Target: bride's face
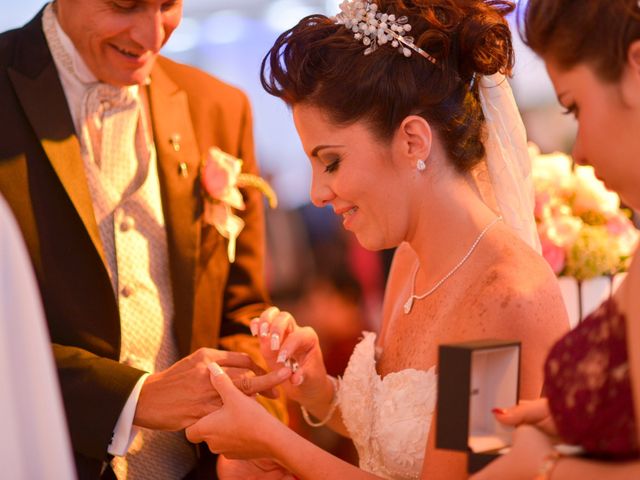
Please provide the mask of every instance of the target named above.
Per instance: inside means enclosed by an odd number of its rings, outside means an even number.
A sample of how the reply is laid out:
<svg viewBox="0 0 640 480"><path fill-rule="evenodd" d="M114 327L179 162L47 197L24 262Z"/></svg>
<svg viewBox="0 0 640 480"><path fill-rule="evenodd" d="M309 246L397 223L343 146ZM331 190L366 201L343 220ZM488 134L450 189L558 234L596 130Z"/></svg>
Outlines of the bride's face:
<svg viewBox="0 0 640 480"><path fill-rule="evenodd" d="M301 104L293 107L293 118L305 152L310 160L312 171L311 199L316 207L331 205L336 215L341 216L344 228L354 233L361 244L367 249L375 250L397 246L404 240L407 231L406 204L408 200L402 185L401 171L394 163L392 147L379 141L364 122L357 122L348 126L338 126L331 122L320 108Z"/></svg>

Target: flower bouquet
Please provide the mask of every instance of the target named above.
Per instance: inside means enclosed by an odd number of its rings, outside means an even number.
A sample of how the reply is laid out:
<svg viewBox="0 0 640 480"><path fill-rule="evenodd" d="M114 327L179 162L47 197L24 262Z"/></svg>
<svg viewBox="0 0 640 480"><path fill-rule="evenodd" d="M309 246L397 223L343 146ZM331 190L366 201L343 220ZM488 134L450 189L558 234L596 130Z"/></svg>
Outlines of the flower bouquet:
<svg viewBox="0 0 640 480"><path fill-rule="evenodd" d="M535 214L543 255L557 276L576 279L579 298L585 292L582 284L597 277L607 277L610 295L613 275L626 271L640 235L631 220L631 211L620 208L620 200L617 194L606 189L605 185L595 176L593 167L574 165L570 156L562 153L542 155L535 146L531 146L532 173L535 190ZM590 312L585 311L582 299L579 299L579 319ZM596 307L602 298L594 301Z"/></svg>

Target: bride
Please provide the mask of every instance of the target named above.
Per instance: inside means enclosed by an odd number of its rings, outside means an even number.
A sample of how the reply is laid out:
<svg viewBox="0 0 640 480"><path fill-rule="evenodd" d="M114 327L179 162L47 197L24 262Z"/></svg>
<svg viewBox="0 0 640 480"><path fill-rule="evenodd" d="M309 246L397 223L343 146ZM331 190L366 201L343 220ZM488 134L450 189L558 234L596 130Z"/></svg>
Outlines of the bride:
<svg viewBox="0 0 640 480"><path fill-rule="evenodd" d="M317 207L331 206L364 247L374 250L398 246L387 287L380 333L365 333L340 381L327 376L314 330L298 326L289 313L271 307L252 323L252 332L260 337L262 353L272 369L288 366L295 372L283 385L288 397L300 403L305 419L314 425L324 424L352 438L360 454L360 469L324 452L269 416L259 405L239 392L215 364L211 364L212 381L224 400L224 406L187 429L190 441L206 441L212 451L224 454L218 466L223 479L237 469L229 458L271 458L300 479L461 478L466 476L465 454L435 450L433 422L436 394L437 345L486 338L522 340L521 398L537 398L541 392L544 353L567 328L566 312L553 274L537 251L527 149L523 128L506 80L513 60L510 33L504 16L514 8L511 2L499 0L345 1L335 19L313 14L280 36L263 62L263 86L292 107L295 125L314 172L310 196Z"/></svg>

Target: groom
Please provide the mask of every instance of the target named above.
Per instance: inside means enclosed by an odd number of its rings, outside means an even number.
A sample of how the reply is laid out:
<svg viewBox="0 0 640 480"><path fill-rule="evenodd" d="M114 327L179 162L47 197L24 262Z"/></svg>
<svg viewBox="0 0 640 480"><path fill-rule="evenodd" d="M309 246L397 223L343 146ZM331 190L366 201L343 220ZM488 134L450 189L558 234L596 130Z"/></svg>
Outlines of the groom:
<svg viewBox="0 0 640 480"><path fill-rule="evenodd" d="M256 173L249 105L243 93L201 72L157 56L183 15L181 0L56 0L22 28L0 35L0 193L5 196L19 223L35 270L50 331L79 478L122 478L214 478L214 461L185 441L183 429L221 404L210 384L206 366L214 360L225 366L247 394L268 390L283 379L275 372L265 376L247 355L216 348L250 351L254 346L245 326L268 305L263 278L263 217L259 192L245 192L244 228L237 240L235 263L228 260L227 241L202 219L204 197L200 187L199 166L210 146L244 159L244 171Z"/></svg>

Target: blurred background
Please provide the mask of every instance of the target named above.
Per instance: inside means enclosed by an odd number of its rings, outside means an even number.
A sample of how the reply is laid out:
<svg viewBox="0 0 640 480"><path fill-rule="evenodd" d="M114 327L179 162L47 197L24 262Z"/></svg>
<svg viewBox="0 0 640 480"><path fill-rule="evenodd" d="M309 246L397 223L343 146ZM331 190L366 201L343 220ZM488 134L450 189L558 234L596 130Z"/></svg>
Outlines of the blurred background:
<svg viewBox="0 0 640 480"><path fill-rule="evenodd" d="M369 252L361 248L353 236L342 229L340 219L329 209L317 209L309 204L310 169L295 132L290 113L281 101L266 94L260 85L259 71L262 58L280 33L294 25L300 18L312 13L336 14L341 0L184 0L184 19L164 49L164 54L178 61L197 66L244 90L252 100L257 154L264 175L272 183L280 199L280 209L268 212L268 281L274 302L295 315L299 323L314 326L321 339L329 372L335 375L341 374L361 331L377 329L385 279L392 252ZM530 140L538 144L543 152L570 151L576 126L572 117L562 115L543 65L520 41L515 33L516 67L511 83L525 122ZM1 0L0 31L24 25L44 4L43 0ZM335 453L351 461L355 459L350 443L323 429L306 429L296 409L291 409L293 427Z"/></svg>

